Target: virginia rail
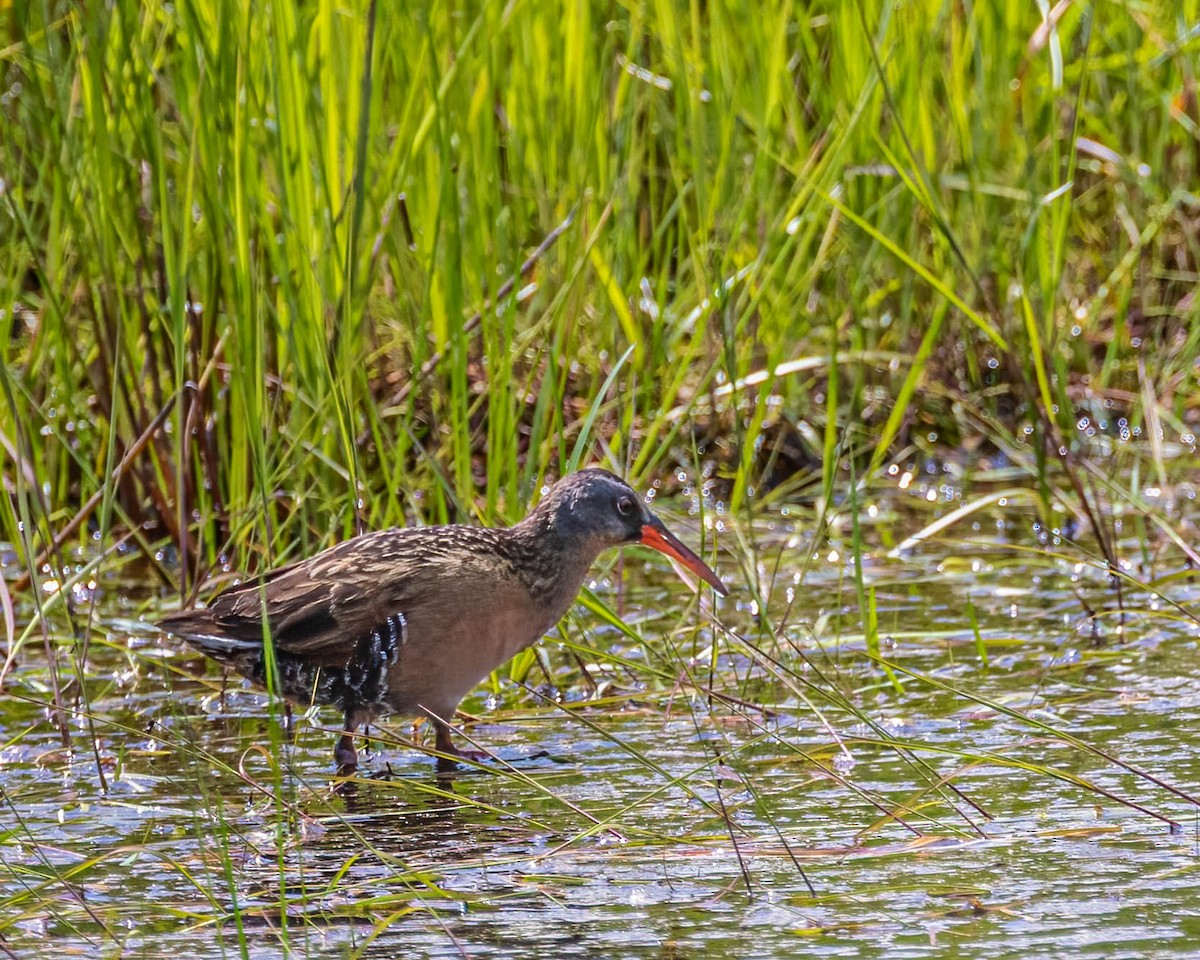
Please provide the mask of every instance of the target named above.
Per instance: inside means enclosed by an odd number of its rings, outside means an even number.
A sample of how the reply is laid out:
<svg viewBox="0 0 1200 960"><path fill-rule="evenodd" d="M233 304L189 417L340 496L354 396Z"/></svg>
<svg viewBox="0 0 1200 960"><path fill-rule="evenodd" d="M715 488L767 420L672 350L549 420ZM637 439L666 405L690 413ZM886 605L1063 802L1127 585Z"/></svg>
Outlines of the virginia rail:
<svg viewBox="0 0 1200 960"><path fill-rule="evenodd" d="M526 518L511 528L484 528L456 525L393 529L365 534L225 591L203 609L179 611L163 618L158 626L261 685L266 685L269 658L264 649L264 626L268 627L276 667L272 687L297 704L327 704L343 710L345 727L334 754L343 776L357 769L354 731L384 714L425 715L435 724L437 750L448 758L473 756L454 747L448 724L462 698L489 673L550 630L570 607L593 561L607 548L638 542L665 554L699 576L723 596L728 592L715 573L664 526L625 482L607 471L591 467L561 479ZM454 760L441 758L439 768L453 768Z"/></svg>

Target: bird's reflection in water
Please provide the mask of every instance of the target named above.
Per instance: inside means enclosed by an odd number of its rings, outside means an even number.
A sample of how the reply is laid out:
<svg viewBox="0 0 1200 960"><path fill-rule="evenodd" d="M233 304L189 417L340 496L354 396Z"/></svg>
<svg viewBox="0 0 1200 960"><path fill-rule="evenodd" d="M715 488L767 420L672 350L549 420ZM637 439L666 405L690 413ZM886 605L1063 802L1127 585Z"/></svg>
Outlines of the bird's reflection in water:
<svg viewBox="0 0 1200 960"><path fill-rule="evenodd" d="M563 759L538 748L525 752L502 748L494 760L459 764L456 770L435 769L430 758L397 759L389 739L388 746L361 767L356 777L332 780L330 789L334 797L329 815L320 819L325 830L318 843L322 853L335 862L348 853L362 854L364 849L403 859L412 867L459 862L464 856L479 857L482 851L512 844L527 850L530 843L545 837L546 827L509 811L512 780L563 770ZM406 750L400 756L414 756Z"/></svg>
<svg viewBox="0 0 1200 960"><path fill-rule="evenodd" d="M380 868L391 875L408 870L442 872L465 860L491 859L499 850L532 852L543 832L536 826L483 809L459 793L467 789L460 778L440 774L421 781L421 794L400 801L391 789L377 789L383 784L360 781L339 796L345 813L324 820L325 834L305 853L307 879L324 873L341 888L344 880L354 883L380 878Z"/></svg>

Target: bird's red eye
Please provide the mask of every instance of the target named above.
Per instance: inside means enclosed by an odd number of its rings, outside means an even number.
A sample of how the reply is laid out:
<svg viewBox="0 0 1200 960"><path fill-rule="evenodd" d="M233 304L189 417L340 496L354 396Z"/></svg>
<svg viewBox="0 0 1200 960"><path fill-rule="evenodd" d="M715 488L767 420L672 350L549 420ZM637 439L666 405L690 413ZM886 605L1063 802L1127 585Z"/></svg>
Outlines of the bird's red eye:
<svg viewBox="0 0 1200 960"><path fill-rule="evenodd" d="M632 499L628 497L623 497L618 500L616 506L618 513L623 516L627 516L633 511L634 503Z"/></svg>

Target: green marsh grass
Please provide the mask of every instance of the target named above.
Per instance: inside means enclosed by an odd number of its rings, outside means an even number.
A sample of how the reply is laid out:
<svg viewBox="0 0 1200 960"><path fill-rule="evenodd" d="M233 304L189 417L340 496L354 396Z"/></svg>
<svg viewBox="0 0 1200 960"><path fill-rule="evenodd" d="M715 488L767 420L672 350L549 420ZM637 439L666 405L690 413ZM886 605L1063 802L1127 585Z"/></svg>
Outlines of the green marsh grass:
<svg viewBox="0 0 1200 960"><path fill-rule="evenodd" d="M1094 748L1069 732L893 657L889 643L938 643L988 669L1018 642L988 626L983 597L970 594L960 623L942 632L908 624L882 592L884 562L936 545L971 553L969 525L1003 507L1037 519L1039 563L1076 563L1116 585L1102 602L1076 594L1097 630L1118 638L1128 594L1147 593L1182 623L1196 616L1183 563L1199 563L1195 523L1166 504L1186 497L1200 422L1198 0L1169 4L671 3L247 4L229 0L132 3L91 5L0 4L0 312L6 332L0 378L0 539L6 542L4 682L48 707L63 745L84 749L103 788L114 773L106 745L130 723L93 709L96 657L114 657L102 594L114 576L147 584L120 616L154 615L168 593L188 603L241 574L298 558L362 530L418 522L513 522L549 477L590 462L607 463L665 502L693 506L695 541L731 581L736 603L718 611L674 589L679 617L639 621L624 600L628 561L610 566L552 642L524 652L490 683L505 716L559 711L645 771L647 788L598 812L573 805L553 774L501 763L492 770L568 817L545 863L611 829L632 843L668 848L680 838L643 814L676 790L703 811L695 836L728 839L753 890L752 848L778 843L804 874L776 794L754 781L769 756L831 779L880 819L863 832L978 834L985 816L929 758L955 749L965 771L984 763L1072 781L1092 795L1157 810L1140 792L1158 782L1118 757L1130 793L1055 767L1055 756L928 745L880 726L872 703L927 688L932 709L975 702L1081 754ZM417 869L362 835L360 848L395 870L388 887L331 907L352 865L314 890L295 874L301 822L355 823L286 759L295 747L271 707L265 751L247 750L252 775L180 735L155 734L197 777L245 782L260 802L248 820L273 829L275 902L260 918L287 947L292 926L352 913L381 933L390 919L461 896L438 885L451 863ZM178 909L190 924L234 923L239 952L250 953L240 852L258 842L220 788L203 786L213 841L196 863L175 862L210 905ZM58 898L96 859L65 868L48 860L2 903L0 934L48 909L119 942L110 919ZM672 773L616 723L628 703L688 718L705 743L703 762ZM920 524L864 528L859 516L929 463L951 465L955 498ZM855 754L892 751L906 769L907 791L866 790L849 773ZM850 561L840 606L810 613L803 593L831 550ZM783 509L810 532L784 548L755 534ZM791 711L830 735L816 754L777 716ZM193 672L136 651L127 669L158 677ZM405 798L429 785L403 777L383 790ZM5 829L37 848L37 829L18 820ZM610 653L592 642L597 629L620 638ZM452 802L488 808L488 798L456 792Z"/></svg>
<svg viewBox="0 0 1200 960"><path fill-rule="evenodd" d="M189 583L229 555L248 564L392 521L516 515L544 476L606 448L580 444L597 422L608 451L638 479L686 462L692 430L720 451L735 513L755 486L765 426L823 419L824 496L834 495L835 442L852 426L869 475L888 463L915 431L957 438L963 409L989 418L988 441L1020 440L1033 452L1044 498L1078 450L1079 392L1116 388L1126 420L1187 433L1194 421L1194 232L1191 10L1136 13L1119 6L1037 13L921 4L769 6L752 18L723 6L698 19L663 5L624 12L495 3L456 11L284 5L261 17L235 4L119 5L104 14L21 6L7 11L3 281L14 334L7 346L10 476L50 488L19 494L4 520L13 543L25 508L27 546L38 554L168 402L170 418L70 542L146 521L185 550ZM538 243L574 212L572 224L497 304L492 297ZM709 410L712 388L761 370L768 375ZM829 360L797 375L770 377L770 370L809 355ZM439 362L394 405L387 401L434 355ZM604 400L601 387L628 350L619 392ZM894 355L883 371L863 351Z"/></svg>

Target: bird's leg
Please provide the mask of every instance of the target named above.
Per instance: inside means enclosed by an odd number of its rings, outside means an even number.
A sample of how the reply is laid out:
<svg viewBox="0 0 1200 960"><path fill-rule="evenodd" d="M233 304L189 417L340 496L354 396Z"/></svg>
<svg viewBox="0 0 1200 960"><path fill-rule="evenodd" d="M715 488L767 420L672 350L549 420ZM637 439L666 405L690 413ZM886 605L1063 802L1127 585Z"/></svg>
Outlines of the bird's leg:
<svg viewBox="0 0 1200 960"><path fill-rule="evenodd" d="M351 776L357 771L357 753L354 743L354 719L351 713L347 712L345 718L345 731L339 739L335 751L335 757L339 776Z"/></svg>
<svg viewBox="0 0 1200 960"><path fill-rule="evenodd" d="M453 771L457 765L453 757L457 757L465 760L480 761L490 759L490 755L482 751L460 748L454 744L449 725L440 719L432 719L435 729L435 745L438 753L450 755L447 757L437 757L437 768L440 772Z"/></svg>
<svg viewBox="0 0 1200 960"><path fill-rule="evenodd" d="M351 733L345 733L340 738L335 749L335 758L340 776L350 776L357 770L357 753Z"/></svg>

